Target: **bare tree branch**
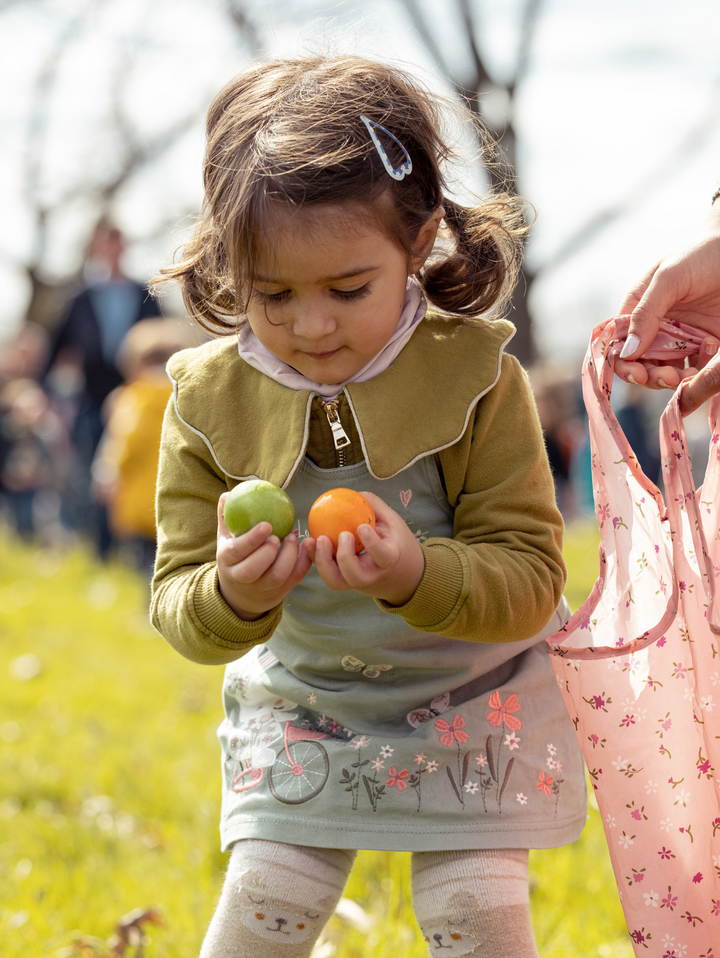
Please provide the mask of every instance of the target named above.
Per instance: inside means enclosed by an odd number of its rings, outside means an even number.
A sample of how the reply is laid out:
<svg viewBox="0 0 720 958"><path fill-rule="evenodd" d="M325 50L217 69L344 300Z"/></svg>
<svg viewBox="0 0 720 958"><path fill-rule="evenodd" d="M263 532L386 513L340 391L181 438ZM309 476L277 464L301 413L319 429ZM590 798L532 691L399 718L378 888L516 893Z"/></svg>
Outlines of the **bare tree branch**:
<svg viewBox="0 0 720 958"><path fill-rule="evenodd" d="M587 221L569 235L556 250L547 257L535 270L535 276L547 273L584 249L597 238L599 234L619 219L641 206L694 156L703 148L716 132L720 115L720 74L713 83L713 92L702 114L680 141L658 164L655 169L644 175L641 181L628 190L624 198L598 211Z"/></svg>
<svg viewBox="0 0 720 958"><path fill-rule="evenodd" d="M258 53L262 50L263 46L259 31L255 23L248 15L246 8L243 4L242 0L226 0L226 8L232 23L237 29L240 36L248 46L253 53Z"/></svg>
<svg viewBox="0 0 720 958"><path fill-rule="evenodd" d="M534 43L535 35L544 0L526 0L521 22L520 37L514 74L508 85L508 91L512 100L515 94L517 86L525 80L530 68L532 47Z"/></svg>
<svg viewBox="0 0 720 958"><path fill-rule="evenodd" d="M440 48L436 42L435 37L422 11L418 8L417 0L397 0L404 9L411 23L421 38L429 53L444 73L449 76L451 72Z"/></svg>

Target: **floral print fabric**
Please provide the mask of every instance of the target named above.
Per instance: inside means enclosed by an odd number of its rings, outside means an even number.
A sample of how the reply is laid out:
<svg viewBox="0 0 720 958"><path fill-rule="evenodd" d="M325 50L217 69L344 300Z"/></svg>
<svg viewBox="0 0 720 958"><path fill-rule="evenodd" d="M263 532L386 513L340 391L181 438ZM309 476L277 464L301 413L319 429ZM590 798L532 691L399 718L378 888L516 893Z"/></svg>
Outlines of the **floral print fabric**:
<svg viewBox="0 0 720 958"><path fill-rule="evenodd" d="M601 537L599 577L589 598L560 631L548 639L556 677L585 758L603 820L613 866L635 954L655 958L720 958L720 798L717 777L720 772L720 615L716 584L720 573L720 438L717 421L720 402L716 396L710 408L710 458L703 486L695 491L676 392L665 410L659 427L666 498L643 474L609 406L614 363L627 333L629 317L620 317L598 326L593 332L583 371L583 391L590 424L594 499ZM700 340L693 329L665 321L646 358L661 358L673 351L679 358L697 351Z"/></svg>

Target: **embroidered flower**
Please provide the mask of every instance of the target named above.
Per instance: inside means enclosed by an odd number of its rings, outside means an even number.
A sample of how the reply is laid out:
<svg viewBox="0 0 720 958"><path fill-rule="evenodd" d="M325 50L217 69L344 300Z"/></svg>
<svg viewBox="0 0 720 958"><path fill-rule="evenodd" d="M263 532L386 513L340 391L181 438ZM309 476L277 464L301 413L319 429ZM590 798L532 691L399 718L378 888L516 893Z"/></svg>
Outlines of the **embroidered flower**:
<svg viewBox="0 0 720 958"><path fill-rule="evenodd" d="M522 722L513 715L520 709L518 697L514 694L509 695L503 704L499 692L495 691L491 695L489 699L489 705L492 710L487 716L487 719L492 726L499 727L503 724L512 731L518 731L522 726Z"/></svg>
<svg viewBox="0 0 720 958"><path fill-rule="evenodd" d="M328 728L331 733L336 734L342 730L342 725L335 720L333 720L329 723Z"/></svg>
<svg viewBox="0 0 720 958"><path fill-rule="evenodd" d="M389 757L393 753L394 749L389 746L389 744L380 748L380 754L384 757Z"/></svg>
<svg viewBox="0 0 720 958"><path fill-rule="evenodd" d="M426 756L422 753L420 753L416 755L414 760L416 764L423 764L426 760Z"/></svg>
<svg viewBox="0 0 720 958"><path fill-rule="evenodd" d="M370 738L366 736L362 736L354 739L348 743L351 748L358 750L368 745L370 741Z"/></svg>
<svg viewBox="0 0 720 958"><path fill-rule="evenodd" d="M505 739L505 744L512 750L519 748L520 739L516 736L515 732L506 734Z"/></svg>
<svg viewBox="0 0 720 958"><path fill-rule="evenodd" d="M309 692L307 697L310 704L315 704L317 700L315 693L311 692Z"/></svg>
<svg viewBox="0 0 720 958"><path fill-rule="evenodd" d="M484 755L480 754L476 758L476 763L480 768L484 768L487 763L487 760Z"/></svg>
<svg viewBox="0 0 720 958"><path fill-rule="evenodd" d="M536 784L536 788L540 791L544 792L545 795L550 796L552 785L554 780L552 776L546 776L545 772L540 772L538 781Z"/></svg>
<svg viewBox="0 0 720 958"><path fill-rule="evenodd" d="M383 769L385 764L378 756L371 764L371 768L375 771L379 771Z"/></svg>
<svg viewBox="0 0 720 958"><path fill-rule="evenodd" d="M435 729L441 732L440 739L441 744L447 747L452 747L455 741L461 744L466 742L469 737L467 732L461 731L465 725L465 721L460 715L455 715L451 726L444 718L438 718L435 723Z"/></svg>
<svg viewBox="0 0 720 958"><path fill-rule="evenodd" d="M426 770L429 772L433 772L437 770L439 766L437 761L433 760L427 764Z"/></svg>
<svg viewBox="0 0 720 958"><path fill-rule="evenodd" d="M471 794L477 793L479 787L477 783L473 782L465 783L464 787L465 791Z"/></svg>
<svg viewBox="0 0 720 958"><path fill-rule="evenodd" d="M407 786L407 780L409 777L409 772L407 769L403 769L398 774L396 767L392 766L388 771L388 776L386 783L388 787L393 787L397 785L398 791L406 790Z"/></svg>
<svg viewBox="0 0 720 958"><path fill-rule="evenodd" d="M517 801L522 805L526 805L528 801L528 798L522 793L517 793L516 798Z"/></svg>

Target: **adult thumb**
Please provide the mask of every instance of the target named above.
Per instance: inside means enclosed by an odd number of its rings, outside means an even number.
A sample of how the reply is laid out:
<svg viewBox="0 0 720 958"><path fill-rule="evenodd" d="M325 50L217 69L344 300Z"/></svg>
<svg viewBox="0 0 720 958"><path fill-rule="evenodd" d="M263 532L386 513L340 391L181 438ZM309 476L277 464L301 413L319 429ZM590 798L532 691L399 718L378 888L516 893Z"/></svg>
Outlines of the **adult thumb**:
<svg viewBox="0 0 720 958"><path fill-rule="evenodd" d="M680 411L683 416L689 415L714 395L720 392L720 353L718 353L704 368L691 379L685 382L680 395Z"/></svg>
<svg viewBox="0 0 720 958"><path fill-rule="evenodd" d="M674 286L669 283L666 275L657 270L652 278L644 293L632 312L626 341L620 355L620 359L631 359L644 353L656 337L660 323L676 300L676 292Z"/></svg>

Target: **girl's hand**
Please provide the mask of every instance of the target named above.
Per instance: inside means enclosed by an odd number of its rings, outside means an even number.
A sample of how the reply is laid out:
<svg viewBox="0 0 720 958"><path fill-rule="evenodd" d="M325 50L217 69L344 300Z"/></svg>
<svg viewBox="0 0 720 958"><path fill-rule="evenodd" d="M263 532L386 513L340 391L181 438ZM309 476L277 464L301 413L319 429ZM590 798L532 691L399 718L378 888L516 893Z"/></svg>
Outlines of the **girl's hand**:
<svg viewBox="0 0 720 958"><path fill-rule="evenodd" d="M306 575L312 563L310 549L303 544L299 546L297 534L292 532L281 543L277 536L271 535L272 525L263 521L242 536L233 537L226 527L222 514L226 493L219 498L218 508L217 561L220 592L227 603L242 620L254 621L278 604Z"/></svg>
<svg viewBox="0 0 720 958"><path fill-rule="evenodd" d="M366 552L356 556L354 535L349 532L341 532L336 558L332 557L332 543L328 537L320 536L316 541L306 540L319 573L326 585L335 590L351 589L397 606L405 605L415 593L424 573L424 557L420 545L402 517L377 496L368 492L362 492L372 506L376 516L376 529L366 524L359 526L358 533Z"/></svg>

